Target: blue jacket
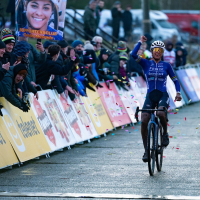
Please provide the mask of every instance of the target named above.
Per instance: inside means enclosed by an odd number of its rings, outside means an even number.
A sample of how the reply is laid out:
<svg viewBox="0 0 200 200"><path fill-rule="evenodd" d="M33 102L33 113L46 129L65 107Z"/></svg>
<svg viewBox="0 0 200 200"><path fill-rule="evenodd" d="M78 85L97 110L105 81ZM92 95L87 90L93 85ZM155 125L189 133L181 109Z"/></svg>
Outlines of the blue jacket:
<svg viewBox="0 0 200 200"><path fill-rule="evenodd" d="M157 89L158 90L162 92L167 92L166 86L167 80L167 79L168 74L174 83L176 88L177 93L178 92L180 92L180 85L178 80L173 70L171 65L169 63L161 61L158 63L157 63L153 60L148 60L144 59L137 55L138 50L140 49L141 43L142 42L138 42L138 43L132 52L131 55L142 67L143 68L146 79L147 85L147 93L149 93L152 91Z"/></svg>

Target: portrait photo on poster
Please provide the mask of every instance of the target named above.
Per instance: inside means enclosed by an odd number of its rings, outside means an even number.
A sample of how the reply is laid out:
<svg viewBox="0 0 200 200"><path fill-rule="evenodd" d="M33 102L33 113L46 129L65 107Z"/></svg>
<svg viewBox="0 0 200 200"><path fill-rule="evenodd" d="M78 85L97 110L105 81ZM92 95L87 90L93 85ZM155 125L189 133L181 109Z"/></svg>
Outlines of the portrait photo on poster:
<svg viewBox="0 0 200 200"><path fill-rule="evenodd" d="M22 37L29 37L38 39L59 40L63 40L63 34L65 18L65 11L67 3L67 0L15 0L15 7L16 13L15 17L16 23L16 35Z"/></svg>

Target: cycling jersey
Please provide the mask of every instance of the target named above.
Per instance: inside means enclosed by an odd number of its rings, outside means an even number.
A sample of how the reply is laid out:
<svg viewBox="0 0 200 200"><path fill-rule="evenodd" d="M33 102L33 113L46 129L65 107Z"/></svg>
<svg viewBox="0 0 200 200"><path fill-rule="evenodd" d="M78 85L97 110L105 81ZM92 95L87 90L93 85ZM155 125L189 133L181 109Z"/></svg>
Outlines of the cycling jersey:
<svg viewBox="0 0 200 200"><path fill-rule="evenodd" d="M173 70L171 65L169 63L161 61L158 63L157 63L153 60L148 60L144 59L137 55L138 50L139 50L142 43L140 40L133 50L131 54L131 55L142 67L143 68L146 79L147 85L147 93L149 93L154 90L158 90L162 92L167 92L166 86L167 80L167 79L168 74L174 83L176 88L177 93L178 92L180 92L180 85L178 80Z"/></svg>

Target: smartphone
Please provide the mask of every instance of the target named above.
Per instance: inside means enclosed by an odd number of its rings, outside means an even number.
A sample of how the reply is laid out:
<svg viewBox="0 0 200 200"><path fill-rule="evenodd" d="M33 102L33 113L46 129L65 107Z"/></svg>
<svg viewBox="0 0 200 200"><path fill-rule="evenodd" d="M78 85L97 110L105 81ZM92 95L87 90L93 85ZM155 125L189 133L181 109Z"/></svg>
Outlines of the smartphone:
<svg viewBox="0 0 200 200"><path fill-rule="evenodd" d="M6 63L8 63L8 58L6 58Z"/></svg>
<svg viewBox="0 0 200 200"><path fill-rule="evenodd" d="M22 56L18 56L20 57L17 57L17 62L21 62L22 58Z"/></svg>
<svg viewBox="0 0 200 200"><path fill-rule="evenodd" d="M37 43L38 45L40 41L41 43L41 39L37 39Z"/></svg>

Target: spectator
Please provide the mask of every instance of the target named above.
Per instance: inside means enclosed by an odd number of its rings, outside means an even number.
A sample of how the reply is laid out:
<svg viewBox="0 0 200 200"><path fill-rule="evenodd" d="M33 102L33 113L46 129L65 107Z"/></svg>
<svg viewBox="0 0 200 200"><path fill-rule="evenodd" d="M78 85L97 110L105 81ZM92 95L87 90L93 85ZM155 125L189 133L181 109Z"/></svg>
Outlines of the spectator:
<svg viewBox="0 0 200 200"><path fill-rule="evenodd" d="M125 38L121 37L122 38L119 38L118 42L121 41L125 42L127 50L126 51L127 54L129 54L131 50L130 49L127 45L127 40Z"/></svg>
<svg viewBox="0 0 200 200"><path fill-rule="evenodd" d="M21 41L17 43L13 49L13 53L15 56L17 61L20 62L26 66L27 69L27 71L30 65L30 63L28 57L28 56L30 52L31 47L29 43L25 41ZM32 85L30 81L26 75L23 82L19 82L18 87L22 90L23 98L26 103L27 100L29 104L28 92L33 92L36 97L38 100L38 95L37 90L34 85Z"/></svg>
<svg viewBox="0 0 200 200"><path fill-rule="evenodd" d="M0 39L0 81L2 80L9 69L10 68L10 64L9 62L3 63L2 61L4 53L5 53L6 46Z"/></svg>
<svg viewBox="0 0 200 200"><path fill-rule="evenodd" d="M102 10L103 10L104 6L104 0L100 0L97 6L96 7L96 11L95 9L96 13L96 28L100 27L99 26L100 19Z"/></svg>
<svg viewBox="0 0 200 200"><path fill-rule="evenodd" d="M96 48L94 49L97 57L100 55L101 48L102 46L103 38L99 36L96 36L91 40L96 43Z"/></svg>
<svg viewBox="0 0 200 200"><path fill-rule="evenodd" d="M180 47L183 53L182 58L182 65L186 65L187 61L187 57L188 53L184 46L182 42L177 42L175 46L175 51L180 50Z"/></svg>
<svg viewBox="0 0 200 200"><path fill-rule="evenodd" d="M48 81L52 74L57 75L67 75L68 73L71 69L74 63L75 58L75 54L74 50L71 50L70 55L71 61L68 63L63 67L61 63L56 62L59 56L60 52L60 46L56 45L51 45L48 47L48 51L47 60L38 67L36 69L36 83L40 85L43 89L46 89Z"/></svg>
<svg viewBox="0 0 200 200"><path fill-rule="evenodd" d="M184 58L184 51L181 47L177 47L176 50L176 68L181 67L179 66L184 66L185 65Z"/></svg>
<svg viewBox="0 0 200 200"><path fill-rule="evenodd" d="M117 42L119 37L120 24L122 12L121 14L121 10L122 11L121 7L121 3L120 1L116 1L114 4L114 5L111 11L112 15L112 22L113 34L112 34L114 38L115 38L113 42Z"/></svg>
<svg viewBox="0 0 200 200"><path fill-rule="evenodd" d="M87 50L83 52L83 42L79 40L75 40L72 44L72 46L75 50L75 52L79 55L80 61L80 63L85 64L83 65L90 64L96 62L96 56L94 50Z"/></svg>
<svg viewBox="0 0 200 200"><path fill-rule="evenodd" d="M16 59L14 54L12 53L15 43L15 39L13 35L12 36L12 31L10 29L6 28L2 30L1 33L2 37L2 41L5 43L6 47L5 51L6 49L6 51L3 56L3 58L5 61L4 60L5 64L7 62L9 62L11 66L15 63Z"/></svg>
<svg viewBox="0 0 200 200"><path fill-rule="evenodd" d="M0 83L0 96L2 96L11 103L11 104L25 112L28 112L29 108L30 109L26 103L22 100L22 93L21 89L18 88L17 85L24 80L27 75L28 74L26 65L20 63L14 67L10 67L10 69L6 74L4 78ZM19 96L16 94L19 93Z"/></svg>
<svg viewBox="0 0 200 200"><path fill-rule="evenodd" d="M28 59L29 63L28 72L27 78L35 88L37 87L36 82L36 78L35 69L36 63L39 64L44 63L47 57L47 54L43 45L41 42L37 42L36 47L36 48L31 44L29 42L30 47L30 51L28 55ZM28 42L28 38L26 37L19 37L19 41L24 41ZM39 49L40 53L38 51Z"/></svg>
<svg viewBox="0 0 200 200"><path fill-rule="evenodd" d="M127 41L131 41L132 34L133 28L132 30L133 25L133 21L132 14L130 11L131 10L131 6L129 4L124 12L123 11L122 18L124 30L124 39L125 37Z"/></svg>
<svg viewBox="0 0 200 200"><path fill-rule="evenodd" d="M84 20L84 24L85 38L86 40L90 40L91 38L95 36L96 32L96 22L95 15L96 1L94 0L90 0L89 4L90 5L86 7L85 10L83 18Z"/></svg>
<svg viewBox="0 0 200 200"><path fill-rule="evenodd" d="M172 67L175 67L175 59L176 61L175 53L173 49L173 45L174 46L172 42L171 41L167 41L165 46L166 46L163 56L163 60L166 62L170 63Z"/></svg>

